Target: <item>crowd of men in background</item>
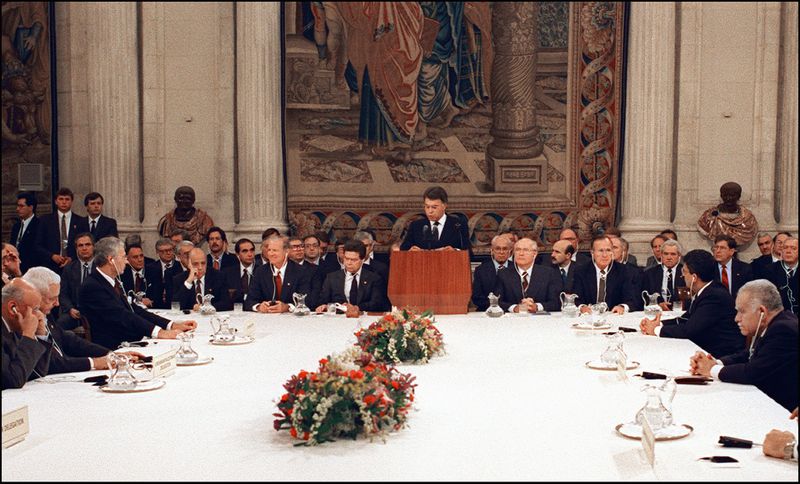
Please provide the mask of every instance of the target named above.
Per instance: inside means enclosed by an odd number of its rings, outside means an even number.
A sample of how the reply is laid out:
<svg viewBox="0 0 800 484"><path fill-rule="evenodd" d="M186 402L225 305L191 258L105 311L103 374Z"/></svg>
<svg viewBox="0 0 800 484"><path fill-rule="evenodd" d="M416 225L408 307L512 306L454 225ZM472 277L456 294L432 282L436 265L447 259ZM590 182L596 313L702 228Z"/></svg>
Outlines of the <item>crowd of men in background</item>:
<svg viewBox="0 0 800 484"><path fill-rule="evenodd" d="M72 212L73 193L65 187L56 192L56 211L38 218L34 193L17 194L17 220L2 250L3 302L3 388L20 388L27 380L51 373L107 368L105 355L123 342L149 337L176 338L178 333L196 328L195 320L171 321L149 310L179 308L187 314L198 310L205 296L218 311L232 310L237 303L246 311L281 313L293 310L295 293L306 294L306 303L313 311L384 312L392 307L387 292L389 266L374 257L375 236L369 231L357 231L351 240L336 240L332 251L327 232L287 237L274 228L265 229L258 243L244 237L235 241L231 254L225 230L214 225L206 233L207 250L193 244L188 233L178 231L155 242L156 259L147 258L138 234L119 240L116 221L102 214L104 198L96 191L85 196L86 218ZM703 350L691 359L692 371L726 381L756 385L788 410L798 407L797 350L798 239L786 232L758 234L757 243L762 255L748 263L738 260L736 240L726 235L717 236L710 252L701 248L685 252L673 230L665 229L650 240L652 254L642 267L628 251L628 243L614 227L594 237L588 252L579 251L579 236L572 228L563 229L549 254L540 252L537 241L505 231L491 240L490 258L474 269L471 305L480 312L488 308L490 292L496 294L505 312L560 311L562 292L575 294L582 313L601 301L615 314L644 309L643 292L658 294L657 303L665 312L679 301L685 313L677 318L643 319L639 328L645 335L690 339ZM410 224L405 239L392 250L471 250L465 222L447 212L447 193L435 186L423 194L425 217ZM745 347L745 336L751 339L750 348Z"/></svg>

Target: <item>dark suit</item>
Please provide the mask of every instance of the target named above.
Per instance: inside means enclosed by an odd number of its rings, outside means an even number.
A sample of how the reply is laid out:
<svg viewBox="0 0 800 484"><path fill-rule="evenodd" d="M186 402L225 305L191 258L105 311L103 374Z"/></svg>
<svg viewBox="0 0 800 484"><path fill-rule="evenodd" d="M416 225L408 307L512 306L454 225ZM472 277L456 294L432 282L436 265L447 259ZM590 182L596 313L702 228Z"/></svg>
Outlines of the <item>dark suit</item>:
<svg viewBox="0 0 800 484"><path fill-rule="evenodd" d="M44 344L35 339L28 338L16 332L7 330L6 324L2 324L2 389L21 388L29 380L47 375L50 359L50 343Z"/></svg>
<svg viewBox="0 0 800 484"><path fill-rule="evenodd" d="M119 277L123 285L126 295L130 295L130 291L135 291L135 283L133 269L130 265L126 265L124 273ZM149 291L150 281L147 275L147 271L143 267L141 272L142 276L140 291L147 293L153 291Z"/></svg>
<svg viewBox="0 0 800 484"><path fill-rule="evenodd" d="M752 357L748 357L750 351L746 348L735 354L720 358L724 366L719 373L719 380L726 382L756 385L762 391L789 411L794 410L798 405L798 319L793 313L784 310L773 319L764 334L756 341Z"/></svg>
<svg viewBox="0 0 800 484"><path fill-rule="evenodd" d="M727 290L719 282L711 282L692 302L690 309L682 316L676 320L677 324L666 324L661 327L660 337L689 339L705 351L716 357L732 354L740 351L744 346L745 340L734 320L735 315L734 302Z"/></svg>
<svg viewBox="0 0 800 484"><path fill-rule="evenodd" d="M768 278L771 266L774 262L773 258L771 253L753 259L750 264L752 272L753 279Z"/></svg>
<svg viewBox="0 0 800 484"><path fill-rule="evenodd" d="M320 263L319 267L321 272L326 275L332 272L343 270L343 266L339 262L336 253L328 253L324 260Z"/></svg>
<svg viewBox="0 0 800 484"><path fill-rule="evenodd" d="M563 289L560 274L551 267L534 264L529 273L529 283L526 293L522 293L522 280L516 266L513 264L498 273L494 293L500 297L499 304L504 311L508 311L510 306L517 304L524 298L532 298L537 303L542 304L544 311L558 311L560 307L560 293Z"/></svg>
<svg viewBox="0 0 800 484"><path fill-rule="evenodd" d="M428 219L424 217L411 223L406 236L400 247L401 250L409 250L412 246L416 246L422 249L435 249L450 246L456 249L467 250L471 248L470 244L467 224L461 221L460 217L454 216L448 214L443 228L439 227L440 235L437 241L433 239L430 231L427 231L424 227L431 228L431 223Z"/></svg>
<svg viewBox="0 0 800 484"><path fill-rule="evenodd" d="M242 280L242 270L241 263L238 263L234 266L227 267L221 272L224 274L226 282L228 288L234 290L232 300L233 303L243 303L246 296L249 291L249 286L252 281L255 270L255 264L250 268L252 272L249 278L247 287L243 287Z"/></svg>
<svg viewBox="0 0 800 484"><path fill-rule="evenodd" d="M800 266L797 267L790 278L789 275L784 267L782 262L775 262L767 270L767 274L766 278L777 287L781 296L784 308L789 310L795 314L798 314L798 299L800 299L800 285L798 282L798 273L800 270Z"/></svg>
<svg viewBox="0 0 800 484"><path fill-rule="evenodd" d="M606 296L605 301L610 309L621 304L627 304L630 311L637 311L643 308L641 297L636 292L635 282L624 265L612 262L606 276ZM578 304L591 304L598 303L598 287L595 263L589 263L576 268L573 286L573 292L578 295Z"/></svg>
<svg viewBox="0 0 800 484"><path fill-rule="evenodd" d="M473 275L472 294L471 300L476 307L478 311L484 311L489 307L488 294L494 291L496 286L498 270L495 269L495 265L493 259L484 262L476 268ZM513 264L509 259L504 265L505 268L499 271L509 270L509 268L513 268Z"/></svg>
<svg viewBox="0 0 800 484"><path fill-rule="evenodd" d="M369 263L364 262L363 266L367 269L377 273L386 282L388 282L389 272L389 268L387 264L378 260L373 258Z"/></svg>
<svg viewBox="0 0 800 484"><path fill-rule="evenodd" d="M239 261L238 257L233 254L226 252L224 252L220 260L220 266L217 270L221 271L228 267L234 266L238 266ZM213 259L211 254L207 254L207 265L209 268L213 268Z"/></svg>
<svg viewBox="0 0 800 484"><path fill-rule="evenodd" d="M171 268L162 272L162 266L160 260L145 265L144 272L147 283L146 297L152 301L152 308L157 309L171 309L172 284L172 277L171 269L180 264L175 262Z"/></svg>
<svg viewBox="0 0 800 484"><path fill-rule="evenodd" d="M20 267L22 274L26 273L29 268L39 265L39 256L36 243L37 235L40 223L40 219L34 213L20 241L18 239L22 221L18 219L12 226L10 243L16 247L19 253L20 259Z"/></svg>
<svg viewBox="0 0 800 484"><path fill-rule="evenodd" d="M80 320L72 318L68 312L72 309L77 309L79 306L79 297L81 285L81 279L83 268L83 262L76 258L64 268L61 275L61 284L59 296L60 315L57 320L59 325L64 329L72 329L80 325ZM93 264L90 264L89 274L94 269Z"/></svg>
<svg viewBox="0 0 800 484"><path fill-rule="evenodd" d="M150 336L156 326L166 329L169 320L141 308L135 304L129 304L123 296L118 296L111 284L95 269L89 277L85 279L80 291L79 306L82 316L86 317L91 328L93 342L107 348L116 349L122 341L137 341L146 336Z"/></svg>
<svg viewBox="0 0 800 484"><path fill-rule="evenodd" d="M50 347L50 355L49 374L89 371L91 367L88 358L105 356L111 351L107 348L90 342L76 335L71 331L65 331L55 324L48 318L48 326L53 344Z"/></svg>
<svg viewBox="0 0 800 484"><path fill-rule="evenodd" d="M662 296L658 297L658 302L664 302L662 283L664 272L664 266L658 265L644 271L639 288L639 292L646 291L649 293L658 293ZM673 286L671 294L671 301L678 301L677 288L686 286L681 270L682 268L682 263L680 263L673 268Z"/></svg>
<svg viewBox="0 0 800 484"><path fill-rule="evenodd" d="M358 282L357 298L355 304L361 311L384 311L390 309L386 295L386 283L378 273L368 270L363 270L363 265ZM318 305L333 303L344 303L348 301L345 292L345 271L341 270L327 274L318 298Z"/></svg>
<svg viewBox="0 0 800 484"><path fill-rule="evenodd" d="M96 241L109 236L118 237L117 221L113 218L107 217L101 214L97 220L94 232L91 229L91 220L87 219L87 227L89 228L89 232L93 235Z"/></svg>
<svg viewBox="0 0 800 484"><path fill-rule="evenodd" d="M277 297L277 293L275 289L271 264L264 264L256 269L250 285L250 290L247 296L248 303L244 306L244 310L252 310L253 306L262 302L267 301L278 300L284 303L293 303L293 293L309 294L311 288L310 273L301 266L290 260L287 260L287 266L282 281L280 298Z"/></svg>
<svg viewBox="0 0 800 484"><path fill-rule="evenodd" d="M225 275L221 272L209 267L206 271L204 278L204 283L202 287L203 295L212 295L211 304L219 311L228 311L233 309L233 304L230 297L226 280ZM192 309L197 302L194 286L190 289L186 288L185 283L188 277L189 273L188 271L176 276L177 282L175 296L180 303L180 309Z"/></svg>
<svg viewBox="0 0 800 484"><path fill-rule="evenodd" d="M49 268L60 274L60 269L51 259L52 255L59 255L61 251L61 231L60 227L61 219L61 215L58 211L42 216L37 233L36 244L38 252L39 264ZM79 233L88 232L87 218L76 215L73 211L70 221L69 226L66 227L68 244L67 245L66 256L76 259L76 252L74 238Z"/></svg>
<svg viewBox="0 0 800 484"><path fill-rule="evenodd" d="M552 266L562 280L563 291L567 293L574 293L574 282L575 274L577 269L585 264L573 261L566 269L567 275L565 283L561 275L561 267L556 265L552 265Z"/></svg>
<svg viewBox="0 0 800 484"><path fill-rule="evenodd" d="M746 283L753 280L752 270L749 264L743 262L737 259L732 259L731 269L728 274L729 283L732 283L732 289L730 293L734 300L736 297L740 288ZM720 269L720 264L718 263L716 267L715 275L715 279L717 282L721 282Z"/></svg>

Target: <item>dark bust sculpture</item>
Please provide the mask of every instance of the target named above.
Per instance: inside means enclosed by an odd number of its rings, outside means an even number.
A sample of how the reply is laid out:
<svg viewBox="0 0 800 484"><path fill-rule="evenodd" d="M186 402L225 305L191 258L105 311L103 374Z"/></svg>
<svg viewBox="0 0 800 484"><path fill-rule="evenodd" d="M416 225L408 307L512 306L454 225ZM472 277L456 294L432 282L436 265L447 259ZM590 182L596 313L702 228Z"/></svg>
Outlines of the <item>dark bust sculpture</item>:
<svg viewBox="0 0 800 484"><path fill-rule="evenodd" d="M752 212L739 204L743 188L737 182L727 182L720 187L720 196L723 202L705 211L698 220L698 229L702 235L713 241L718 235L727 235L733 237L739 246L746 245L754 239L758 231L758 223Z"/></svg>
<svg viewBox="0 0 800 484"><path fill-rule="evenodd" d="M194 207L195 199L195 192L190 186L181 186L176 189L174 197L176 208L163 216L158 223L158 228L159 234L163 237L169 237L177 231L184 230L190 234L190 239L197 247L204 240L209 229L214 226L214 222L208 214L202 210Z"/></svg>

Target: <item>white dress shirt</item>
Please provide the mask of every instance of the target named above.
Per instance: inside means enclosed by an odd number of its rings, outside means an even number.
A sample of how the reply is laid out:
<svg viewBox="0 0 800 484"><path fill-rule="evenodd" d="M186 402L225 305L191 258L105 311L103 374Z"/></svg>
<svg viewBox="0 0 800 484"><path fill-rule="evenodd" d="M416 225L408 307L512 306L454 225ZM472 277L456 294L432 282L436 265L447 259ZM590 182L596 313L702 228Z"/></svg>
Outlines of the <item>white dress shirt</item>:
<svg viewBox="0 0 800 484"><path fill-rule="evenodd" d="M345 298L349 301L350 292L354 278L359 281L361 280L361 273L363 268L363 264L362 267L357 271L355 275L351 274L349 271L345 270L344 292ZM350 304L356 304L355 302L351 301Z"/></svg>
<svg viewBox="0 0 800 484"><path fill-rule="evenodd" d="M526 269L524 269L518 266L514 266L516 269L520 278L520 283L522 286L522 281L523 273L527 273L529 284L530 285L532 281L532 272L534 264L530 264L532 265ZM542 303L536 302L537 311L543 311L544 309ZM513 312L518 305L519 304L515 304L509 307L509 312ZM523 299L526 297L523 290L523 296L522 294Z"/></svg>
<svg viewBox="0 0 800 484"><path fill-rule="evenodd" d="M437 241L441 238L442 234L445 224L447 218L447 214L445 213L439 220L435 221L429 221L428 220L431 231L431 235L433 233L434 225L435 222L438 222L439 224L437 228L438 232L438 236Z"/></svg>

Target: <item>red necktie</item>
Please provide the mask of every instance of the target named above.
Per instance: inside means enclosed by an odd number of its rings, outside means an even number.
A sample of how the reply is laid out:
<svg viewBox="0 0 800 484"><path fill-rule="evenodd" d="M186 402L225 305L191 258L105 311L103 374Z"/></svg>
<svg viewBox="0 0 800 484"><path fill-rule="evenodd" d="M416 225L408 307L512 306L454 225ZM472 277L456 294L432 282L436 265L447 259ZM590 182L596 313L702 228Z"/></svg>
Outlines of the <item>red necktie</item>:
<svg viewBox="0 0 800 484"><path fill-rule="evenodd" d="M282 282L280 272L277 272L276 276L275 277L275 284L276 300L281 300Z"/></svg>
<svg viewBox="0 0 800 484"><path fill-rule="evenodd" d="M730 293L730 288L728 275L726 266L722 266L721 282L726 288Z"/></svg>
<svg viewBox="0 0 800 484"><path fill-rule="evenodd" d="M213 262L213 267L215 270L219 270L220 266L219 259L214 259Z"/></svg>

